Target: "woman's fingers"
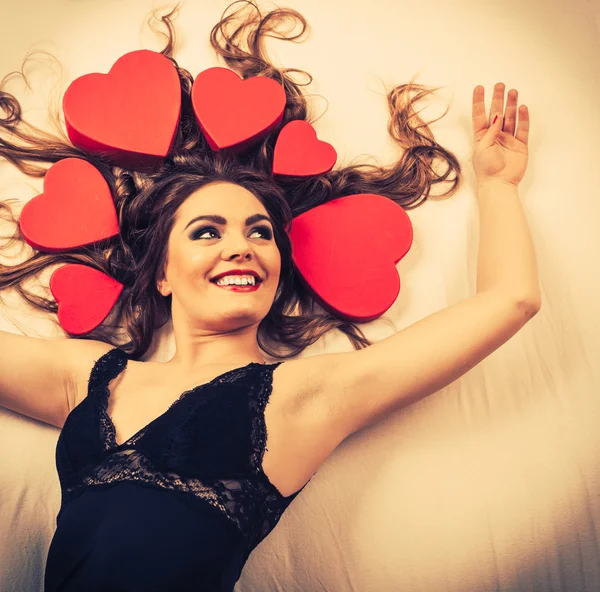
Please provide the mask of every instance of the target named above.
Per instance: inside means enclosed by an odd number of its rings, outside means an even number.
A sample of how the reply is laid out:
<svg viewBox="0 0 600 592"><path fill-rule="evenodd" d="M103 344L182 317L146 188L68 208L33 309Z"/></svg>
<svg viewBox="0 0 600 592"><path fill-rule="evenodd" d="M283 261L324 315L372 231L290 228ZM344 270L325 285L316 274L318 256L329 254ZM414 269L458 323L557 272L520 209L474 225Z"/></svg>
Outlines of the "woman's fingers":
<svg viewBox="0 0 600 592"><path fill-rule="evenodd" d="M488 121L485 112L484 87L480 85L475 87L473 94L472 115L474 136L477 137L480 133L488 128Z"/></svg>
<svg viewBox="0 0 600 592"><path fill-rule="evenodd" d="M517 132L515 138L524 144L528 146L528 139L529 135L530 123L529 112L527 106L521 105L518 112L519 120Z"/></svg>
<svg viewBox="0 0 600 592"><path fill-rule="evenodd" d="M508 93L507 102L503 126L503 131L510 135L514 135L517 118L517 113L518 91L511 89Z"/></svg>
<svg viewBox="0 0 600 592"><path fill-rule="evenodd" d="M500 114L501 117L504 116L504 99L505 87L504 83L498 82L494 87L493 96L490 110L489 121L490 126L496 114Z"/></svg>
<svg viewBox="0 0 600 592"><path fill-rule="evenodd" d="M476 137L480 132L485 131L489 128L496 114L503 114L504 118L502 130L507 134L514 135L518 116L518 126L516 139L527 145L529 132L529 115L527 107L523 105L517 109L518 101L518 91L514 89L510 90L507 97L506 112L504 110L504 99L505 87L504 83L498 82L494 87L493 95L489 115L486 115L485 108L485 90L483 86L479 85L475 87L473 94L473 103L472 107L473 125L474 136Z"/></svg>

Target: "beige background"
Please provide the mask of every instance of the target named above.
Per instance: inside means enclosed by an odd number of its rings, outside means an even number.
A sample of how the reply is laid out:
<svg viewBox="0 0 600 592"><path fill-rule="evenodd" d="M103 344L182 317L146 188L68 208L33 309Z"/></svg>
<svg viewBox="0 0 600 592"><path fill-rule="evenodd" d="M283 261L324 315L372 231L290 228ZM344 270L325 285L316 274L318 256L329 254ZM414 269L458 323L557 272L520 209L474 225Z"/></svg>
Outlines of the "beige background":
<svg viewBox="0 0 600 592"><path fill-rule="evenodd" d="M398 265L403 289L387 315L362 327L371 339L380 339L474 293L479 230L472 169L471 97L477 83L485 86L487 108L496 81L518 90L531 115L530 164L520 191L536 245L543 296L543 309L521 332L470 372L438 393L347 439L329 458L284 515L277 528L252 554L236 587L237 592L284 590L288 592L595 592L600 589L600 429L600 322L597 297L600 288L599 187L600 6L591 0L413 2L397 0L294 0L280 5L298 9L307 19L312 30L304 44L268 40L270 55L279 66L303 68L314 76L312 112L325 115L315 124L319 136L337 147L338 167L369 154L385 165L398 157L399 151L387 134L386 86L407 82L417 72L421 84L446 87L421 105L423 119L432 120L450 106L447 116L431 126L439 142L457 154L466 176L458 194L449 201L428 203L409 213L414 229L414 247ZM118 56L137 49L161 50L164 40L145 25L152 8L166 5L144 0L1 1L0 74L18 71L28 50L45 49L57 57L64 68L40 54L25 67L31 89L14 75L5 88L20 98L29 121L45 127L48 101L59 102L70 81L88 72L107 72ZM5 592L41 591L44 566L61 498L53 455L60 430L0 408L0 589ZM175 58L193 74L219 63L208 43L209 32L229 3L224 0L186 1L175 23L179 38ZM0 329L55 337L61 333L13 298L0 311ZM0 199L19 196L24 202L41 192L42 180L24 177L4 162L0 166ZM345 336L332 333L304 352L303 356L352 349ZM155 359L169 359L173 344L165 332ZM436 335L431 335L431 357L436 355ZM276 5L258 0L265 12Z"/></svg>

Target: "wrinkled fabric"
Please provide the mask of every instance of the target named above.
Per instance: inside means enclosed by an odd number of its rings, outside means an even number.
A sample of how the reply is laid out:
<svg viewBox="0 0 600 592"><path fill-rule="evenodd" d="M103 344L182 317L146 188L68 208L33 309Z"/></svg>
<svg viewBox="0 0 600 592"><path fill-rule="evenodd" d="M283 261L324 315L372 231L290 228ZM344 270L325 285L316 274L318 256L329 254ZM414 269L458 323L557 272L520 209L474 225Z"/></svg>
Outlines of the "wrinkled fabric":
<svg viewBox="0 0 600 592"><path fill-rule="evenodd" d="M252 550L273 530L286 508L304 488L284 498L261 469L267 437L264 413L272 388L273 371L281 364L252 364L225 372L211 381L183 393L170 408L121 445L117 445L114 426L107 412L110 393L108 385L126 367L129 355L118 347L104 354L93 366L88 385L88 396L70 412L57 442L56 462L61 488L61 504L48 555L44 583L44 592L93 591L232 591Z"/></svg>

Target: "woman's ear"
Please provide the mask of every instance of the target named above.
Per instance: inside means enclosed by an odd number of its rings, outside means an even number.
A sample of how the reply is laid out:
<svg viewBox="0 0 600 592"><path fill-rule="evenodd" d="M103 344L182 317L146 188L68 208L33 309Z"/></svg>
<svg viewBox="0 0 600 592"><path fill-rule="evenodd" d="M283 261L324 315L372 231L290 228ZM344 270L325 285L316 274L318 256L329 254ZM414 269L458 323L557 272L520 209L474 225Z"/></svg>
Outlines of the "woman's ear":
<svg viewBox="0 0 600 592"><path fill-rule="evenodd" d="M156 284L157 289L161 295L165 297L170 295L171 293L169 282L166 280L163 273L161 276L161 279L158 280Z"/></svg>
<svg viewBox="0 0 600 592"><path fill-rule="evenodd" d="M158 286L158 290L161 294L161 295L165 297L171 295L172 292L167 281L165 280L161 282L160 282Z"/></svg>

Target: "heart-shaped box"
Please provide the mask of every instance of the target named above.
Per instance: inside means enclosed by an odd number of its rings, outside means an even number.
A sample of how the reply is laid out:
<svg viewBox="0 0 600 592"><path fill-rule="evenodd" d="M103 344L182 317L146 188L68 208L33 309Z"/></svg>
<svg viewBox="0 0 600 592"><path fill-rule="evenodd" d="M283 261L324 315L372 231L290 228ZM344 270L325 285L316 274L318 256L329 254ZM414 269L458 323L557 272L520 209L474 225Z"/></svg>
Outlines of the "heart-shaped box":
<svg viewBox="0 0 600 592"><path fill-rule="evenodd" d="M61 252L92 244L119 234L119 224L110 188L101 173L91 164L81 159L67 158L54 163L45 174L43 185L43 193L29 200L22 209L19 222L25 241L40 252Z"/></svg>
<svg viewBox="0 0 600 592"><path fill-rule="evenodd" d="M306 212L293 219L289 234L293 247L293 259L302 278L311 290L320 306L338 316L354 322L367 322L379 317L391 307L400 292L400 279L396 265L410 249L413 239L413 231L410 219L402 207L386 197L375 194L356 194L335 199Z"/></svg>
<svg viewBox="0 0 600 592"><path fill-rule="evenodd" d="M276 81L266 76L257 76L242 80L238 74L226 68L214 67L202 71L195 79L192 89L192 103L197 120L210 147L215 151L227 149L232 155L243 152L267 135L281 123L286 103L285 89Z"/></svg>
<svg viewBox="0 0 600 592"><path fill-rule="evenodd" d="M121 283L104 273L86 265L70 264L61 267L54 271L50 279L50 289L58 306L58 319L61 326L70 334L77 335L89 333L103 322L114 306L124 287Z"/></svg>
<svg viewBox="0 0 600 592"><path fill-rule="evenodd" d="M316 131L310 123L303 120L292 120L285 125L278 136L274 151L273 164L273 174L277 175L299 177L310 177L326 173L332 170L337 159L337 153L331 144L318 140Z"/></svg>
<svg viewBox="0 0 600 592"><path fill-rule="evenodd" d="M181 87L177 71L173 63L162 54L148 50L141 50L128 53L118 59L107 74L93 73L79 77L71 83L63 97L63 109L68 136L74 145L87 151L99 154L121 167L138 170L153 169L161 164L170 151L176 134L181 108Z"/></svg>

